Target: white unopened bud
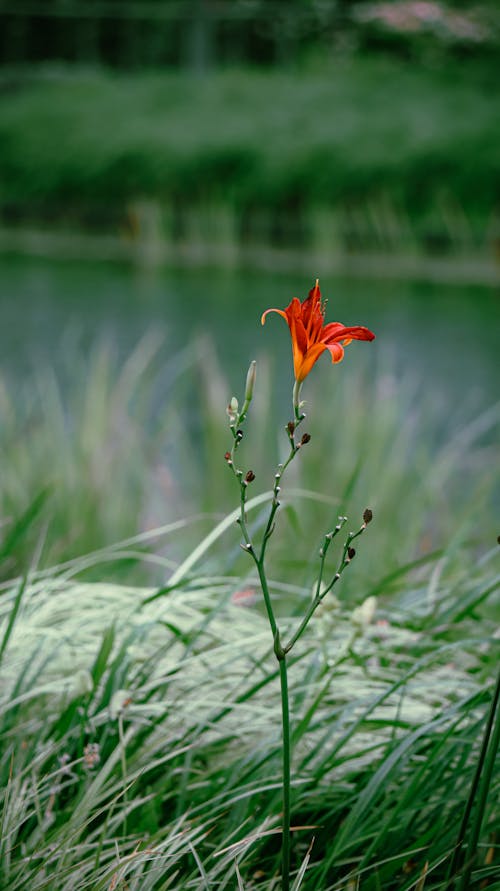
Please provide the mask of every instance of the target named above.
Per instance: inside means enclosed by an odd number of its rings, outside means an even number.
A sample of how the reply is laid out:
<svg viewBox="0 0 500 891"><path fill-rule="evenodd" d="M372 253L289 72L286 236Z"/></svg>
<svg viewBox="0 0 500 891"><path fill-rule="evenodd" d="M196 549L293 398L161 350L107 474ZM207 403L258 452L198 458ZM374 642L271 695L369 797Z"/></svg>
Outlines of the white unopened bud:
<svg viewBox="0 0 500 891"><path fill-rule="evenodd" d="M235 424L238 417L238 413L239 405L237 398L233 396L230 401L226 409L226 412L229 418L230 424Z"/></svg>

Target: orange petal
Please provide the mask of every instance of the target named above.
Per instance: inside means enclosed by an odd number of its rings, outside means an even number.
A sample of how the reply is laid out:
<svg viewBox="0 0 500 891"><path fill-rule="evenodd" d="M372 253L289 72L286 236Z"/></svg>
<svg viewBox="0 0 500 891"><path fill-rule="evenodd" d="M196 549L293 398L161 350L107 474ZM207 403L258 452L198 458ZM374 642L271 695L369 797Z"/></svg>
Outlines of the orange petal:
<svg viewBox="0 0 500 891"><path fill-rule="evenodd" d="M327 349L326 345L322 343L316 343L305 354L299 367L295 367L295 377L299 382L303 381L310 372L313 366L325 349Z"/></svg>
<svg viewBox="0 0 500 891"><path fill-rule="evenodd" d="M326 350L327 348L331 354L332 362L335 363L341 362L344 356L344 350L342 346L338 343L334 343L326 346Z"/></svg>
<svg viewBox="0 0 500 891"><path fill-rule="evenodd" d="M308 299L311 299L315 303L319 302L321 298L321 293L319 285L319 279L316 279L314 287L309 291L308 295Z"/></svg>
<svg viewBox="0 0 500 891"><path fill-rule="evenodd" d="M322 334L322 339L327 345L339 341L345 342L348 338L350 342L352 339L372 341L376 336L368 329L362 326L353 326L347 327L335 321L324 326Z"/></svg>
<svg viewBox="0 0 500 891"><path fill-rule="evenodd" d="M277 313L284 317L287 322L288 320L286 314L283 310L272 308L267 310L262 314L261 319L261 325L264 325L267 314L273 312Z"/></svg>

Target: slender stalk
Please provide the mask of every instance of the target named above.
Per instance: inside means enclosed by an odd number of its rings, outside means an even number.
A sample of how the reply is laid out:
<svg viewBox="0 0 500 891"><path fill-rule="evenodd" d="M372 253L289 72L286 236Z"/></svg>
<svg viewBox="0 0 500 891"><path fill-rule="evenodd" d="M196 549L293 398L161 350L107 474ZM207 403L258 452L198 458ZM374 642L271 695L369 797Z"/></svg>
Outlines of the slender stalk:
<svg viewBox="0 0 500 891"><path fill-rule="evenodd" d="M290 761L291 746L288 684L286 655L279 659L280 676L282 723L282 778L283 800L282 841L282 891L289 891L290 885L290 791L291 782Z"/></svg>
<svg viewBox="0 0 500 891"><path fill-rule="evenodd" d="M126 745L123 722L123 714L121 711L118 716L118 725L120 748L120 756L122 775L122 789L124 809L123 828L124 836L127 836L127 772L126 749Z"/></svg>
<svg viewBox="0 0 500 891"><path fill-rule="evenodd" d="M293 401L294 416L296 421L302 420L302 416L300 410L300 392L302 384L302 381L299 381L296 379L294 384L292 397Z"/></svg>
<svg viewBox="0 0 500 891"><path fill-rule="evenodd" d="M339 532L348 518L339 516L339 522L333 531L327 534L320 552L320 569L317 581L315 594L304 616L297 629L289 641L284 647L285 654L289 652L304 632L312 616L325 597L332 589L339 580L342 574L351 561L349 553L352 541L362 534L366 527L367 523L365 521L356 533L349 533L345 542L340 562L336 571L328 585L322 590L321 588L325 564L325 560L328 549L332 541Z"/></svg>
<svg viewBox="0 0 500 891"><path fill-rule="evenodd" d="M295 438L297 429L306 416L300 410L300 398L301 382L296 380L293 391L294 420L285 426L290 448L287 459L277 467L274 480L273 495L267 522L259 549L255 547L246 521L246 497L248 484L256 477L250 469L244 477L243 471L235 466L235 455L243 436L242 426L251 400L255 375L255 363L252 363L248 372L244 406L240 414L236 398L229 403L230 428L233 438L232 449L224 456L238 483L240 491L240 515L238 519L243 539L242 548L252 557L257 570L269 622L274 642L274 653L279 664L282 728L282 803L283 807L282 828L282 891L290 891L291 824L291 741L287 662L286 656L305 629L318 605L335 583L356 552L350 546L353 539L360 535L372 517L364 517L365 521L359 531L348 535L337 571L325 590L321 591L326 556L329 546L346 521L346 517L339 517L339 522L333 531L327 534L320 552L320 568L315 595L304 618L287 646L283 647L274 611L265 568L266 547L274 529L275 518L280 504L279 496L281 479L288 466L300 450L311 438L305 433L298 443Z"/></svg>
<svg viewBox="0 0 500 891"><path fill-rule="evenodd" d="M264 543L262 547L260 558L256 554L250 534L247 528L245 510L247 484L241 480L241 471L236 471L236 476L239 477L240 485L240 512L239 523L245 544L244 548L253 558L257 568L265 605L271 629L275 643L275 649L279 639L278 630L273 608L264 566Z"/></svg>
<svg viewBox="0 0 500 891"><path fill-rule="evenodd" d="M256 564L267 613L271 629L275 643L275 648L279 638L279 634L273 608L266 575L262 560L258 560L254 557Z"/></svg>

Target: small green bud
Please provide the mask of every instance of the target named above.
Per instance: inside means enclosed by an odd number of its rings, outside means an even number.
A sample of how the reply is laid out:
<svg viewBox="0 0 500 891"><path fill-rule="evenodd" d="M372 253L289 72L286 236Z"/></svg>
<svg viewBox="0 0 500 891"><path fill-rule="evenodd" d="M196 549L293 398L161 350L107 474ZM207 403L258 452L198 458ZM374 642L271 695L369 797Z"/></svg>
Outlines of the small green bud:
<svg viewBox="0 0 500 891"><path fill-rule="evenodd" d="M245 397L245 402L248 403L250 402L253 396L253 392L256 378L256 362L254 359L250 364L248 371L246 380Z"/></svg>

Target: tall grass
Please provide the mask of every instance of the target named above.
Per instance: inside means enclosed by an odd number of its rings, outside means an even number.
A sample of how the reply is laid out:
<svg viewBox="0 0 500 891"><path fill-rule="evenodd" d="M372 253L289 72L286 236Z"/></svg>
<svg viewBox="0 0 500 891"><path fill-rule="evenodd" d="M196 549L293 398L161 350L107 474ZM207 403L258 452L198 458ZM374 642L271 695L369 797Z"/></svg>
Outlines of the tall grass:
<svg viewBox="0 0 500 891"><path fill-rule="evenodd" d="M150 591L109 584L79 584L57 576L32 582L26 587L2 663L2 799L3 888L109 888L120 879L124 887L173 888L234 887L237 862L246 887L271 888L278 861L279 790L279 731L277 679L269 655L268 630L256 607L238 605L239 578L194 578L153 601ZM457 587L452 580L443 581L432 595L433 610L423 610L432 581L408 586L405 596L383 601L375 625L361 631L350 610L340 607L317 618L292 667L294 747L293 782L294 869L315 838L304 888L347 888L347 876L361 876L361 888L413 888L428 862L427 887L440 887L458 828L458 814L466 799L491 690L494 661L493 621L473 621L474 605L483 601L493 573L491 553L482 555L482 578ZM493 830L496 777L490 795L477 868L483 876L489 835ZM4 628L19 589L15 586L1 598Z"/></svg>
<svg viewBox="0 0 500 891"><path fill-rule="evenodd" d="M205 338L187 346L184 353L170 354L161 338L150 334L123 360L110 342L102 342L89 351L75 347L53 367L41 366L15 388L6 377L0 384L0 455L7 472L0 477L0 558L3 578L21 574L26 567L45 568L115 545L109 565L98 570L114 580L137 571L136 580L160 582L176 560L181 559L214 523L235 507L233 483L222 456L228 447L224 408L233 392L222 374L212 344ZM301 585L311 577L310 565L325 530L342 511L357 519L369 502L380 520L376 540L363 542L366 558L344 583L348 592L377 579L391 590L404 576L398 568L446 548L445 566L466 544L475 554L494 540L494 507L498 486L495 440L500 418L500 404L493 405L477 416L459 404L451 406L437 388L431 393L410 374L397 378L389 360L366 361L358 354L355 366L332 378L326 361L306 384L306 427L319 460L302 461L291 467L288 486L283 492L285 516L272 544L276 573L291 572ZM258 381L252 411L252 422L241 450L258 477L254 485L264 492L273 484L268 469L283 456L287 442L282 431L291 408L274 385L270 364L264 356L258 363ZM179 521L177 543L168 546L134 537ZM224 543L224 560L231 569L246 566L236 540ZM117 542L134 538L124 549Z"/></svg>
<svg viewBox="0 0 500 891"><path fill-rule="evenodd" d="M256 597L257 579L241 553L224 453L224 408L230 393L205 345L199 365L188 366L157 410L150 403L165 375L150 340L120 369L103 347L87 360L84 385L47 391L64 395L26 407L21 394L2 396L10 426L4 425L2 466L12 468L9 482L1 475L2 499L9 493L11 513L3 527L4 582L0 590L0 833L1 888L64 891L84 889L276 889L279 864L280 788L279 693L267 626ZM339 602L326 600L295 651L291 665L293 870L297 888L314 890L443 888L480 749L495 677L499 574L490 503L499 481L491 444L498 410L467 420L451 411L444 426L438 398L434 406L411 381L395 383L388 369L346 369L339 387L323 381L321 369L307 385L307 426L320 459L309 468L306 453L299 473L283 492L286 505L270 579L284 625L309 601L318 558L302 541L302 530L319 545L326 518L370 502L375 512L374 533L363 542L365 563L354 561L339 589ZM290 412L275 405L270 378L260 366L255 411L269 435L246 445L265 498L264 458L280 451L273 431ZM498 774L491 774L471 882L495 881ZM154 501L164 527L151 529L143 496L153 492L158 460L182 485ZM374 622L366 626L352 607L374 593L379 599ZM88 494L94 459L111 447L106 476ZM193 509L211 511L219 511L199 532L182 521ZM48 499L28 516L26 504L51 481L58 512ZM199 424L184 425L186 404L206 413ZM116 571L117 556L134 560L140 586L124 564ZM260 523L261 496L249 505L249 522ZM95 550L85 557L84 542Z"/></svg>
<svg viewBox="0 0 500 891"><path fill-rule="evenodd" d="M171 401L178 369L187 366L183 356L176 356L176 367L159 358L162 337L150 332L123 361L108 339L87 350L77 343L56 365L36 364L32 373L15 386L5 377L0 383L0 454L8 473L1 474L0 491L2 523L0 543L0 574L6 579L29 568L48 567L136 536L145 530L185 516L187 512L172 509L180 492L167 459L178 422L178 406ZM138 575L144 580L144 552L140 538L130 542L125 553L120 547L107 552L114 578L123 570L128 579L139 559ZM157 556L164 570L170 565ZM89 558L89 566L99 558Z"/></svg>

